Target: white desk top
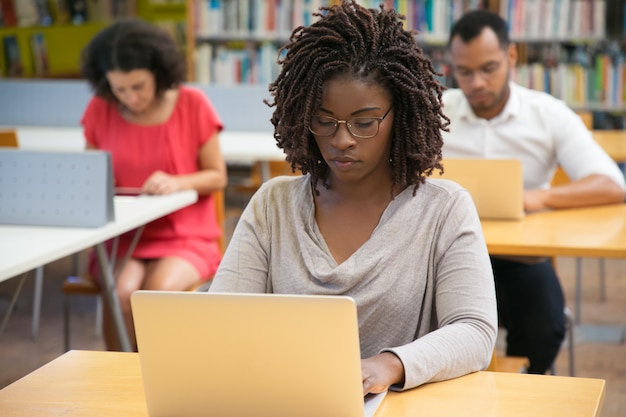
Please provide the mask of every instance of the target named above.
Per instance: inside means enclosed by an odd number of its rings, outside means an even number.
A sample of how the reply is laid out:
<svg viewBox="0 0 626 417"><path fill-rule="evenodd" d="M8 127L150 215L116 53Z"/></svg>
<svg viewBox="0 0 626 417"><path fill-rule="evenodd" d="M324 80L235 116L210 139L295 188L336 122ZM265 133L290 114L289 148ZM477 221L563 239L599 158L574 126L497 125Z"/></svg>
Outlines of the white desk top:
<svg viewBox="0 0 626 417"><path fill-rule="evenodd" d="M128 197L118 196L114 197L115 215L115 221L98 228L82 228L60 227L0 225L0 282L40 266L72 254L136 228L142 225L193 203L198 200L197 193L193 191L184 191L164 196L148 196Z"/></svg>
<svg viewBox="0 0 626 417"><path fill-rule="evenodd" d="M227 163L251 164L256 161L265 160L284 160L284 154L277 146L270 130L266 132L244 132L224 131L220 133L220 143L222 152ZM16 126L20 148L31 150L42 150L81 151L85 146L82 127L56 127L34 126Z"/></svg>

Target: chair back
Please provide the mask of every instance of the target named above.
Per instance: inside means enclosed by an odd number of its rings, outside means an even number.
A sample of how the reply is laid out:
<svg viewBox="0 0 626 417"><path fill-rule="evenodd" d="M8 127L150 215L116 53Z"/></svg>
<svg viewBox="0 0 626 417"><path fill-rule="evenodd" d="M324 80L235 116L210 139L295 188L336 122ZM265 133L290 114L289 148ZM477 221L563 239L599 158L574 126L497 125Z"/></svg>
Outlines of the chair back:
<svg viewBox="0 0 626 417"><path fill-rule="evenodd" d="M570 179L563 169L563 168L559 166L555 172L555 173L551 181L551 185L552 187L569 183Z"/></svg>
<svg viewBox="0 0 626 417"><path fill-rule="evenodd" d="M220 249L221 253L224 253L226 248L225 225L225 199L223 190L219 190L212 193L215 206L216 218L217 223L221 230L221 234L218 242Z"/></svg>
<svg viewBox="0 0 626 417"><path fill-rule="evenodd" d="M13 129L0 129L0 147L10 147L14 148L18 147L18 141L17 132Z"/></svg>

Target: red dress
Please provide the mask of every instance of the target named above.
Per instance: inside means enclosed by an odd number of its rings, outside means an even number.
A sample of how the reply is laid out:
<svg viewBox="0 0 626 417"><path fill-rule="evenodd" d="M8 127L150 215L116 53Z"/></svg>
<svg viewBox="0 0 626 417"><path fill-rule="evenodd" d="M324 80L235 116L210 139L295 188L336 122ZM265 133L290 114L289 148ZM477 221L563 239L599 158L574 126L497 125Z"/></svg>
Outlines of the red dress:
<svg viewBox="0 0 626 417"><path fill-rule="evenodd" d="M111 151L114 179L117 187L141 187L146 179L157 170L176 175L198 172L199 150L217 132L221 131L222 123L212 105L203 92L186 86L181 86L175 107L169 119L162 124L146 126L131 123L125 120L119 112L118 105L94 96L89 103L81 120L87 143L98 149ZM212 277L222 257L217 241L222 231L216 221L215 207L212 196L201 196L196 203L147 224L132 257L143 259L150 259L174 256L185 259L193 265L204 279ZM117 253L122 258L129 247L133 232L121 236Z"/></svg>

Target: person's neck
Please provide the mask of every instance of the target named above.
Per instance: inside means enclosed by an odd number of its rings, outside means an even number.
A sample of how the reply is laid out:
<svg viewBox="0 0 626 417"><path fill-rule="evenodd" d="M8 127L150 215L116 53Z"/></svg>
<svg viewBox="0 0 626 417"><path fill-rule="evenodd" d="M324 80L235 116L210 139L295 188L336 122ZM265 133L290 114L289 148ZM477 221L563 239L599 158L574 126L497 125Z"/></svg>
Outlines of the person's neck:
<svg viewBox="0 0 626 417"><path fill-rule="evenodd" d="M338 202L360 204L376 201L390 201L392 195L391 191L392 187L392 183L390 177L382 178L374 178L369 181L351 182L339 181L335 180L329 177L330 185L328 189L321 186L330 198ZM396 186L393 191L394 197L401 192L404 187Z"/></svg>

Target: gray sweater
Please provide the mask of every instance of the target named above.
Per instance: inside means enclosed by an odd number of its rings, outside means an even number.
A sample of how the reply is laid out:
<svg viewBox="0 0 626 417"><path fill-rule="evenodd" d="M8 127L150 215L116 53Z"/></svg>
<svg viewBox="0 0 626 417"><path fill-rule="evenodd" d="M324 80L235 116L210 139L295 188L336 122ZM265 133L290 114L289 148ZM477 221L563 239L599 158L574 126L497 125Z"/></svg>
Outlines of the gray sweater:
<svg viewBox="0 0 626 417"><path fill-rule="evenodd" d="M243 212L211 287L210 292L233 292L346 295L355 299L358 311L361 357L366 358L384 351L392 351L401 359L405 370L405 384L397 389L408 389L425 383L449 379L483 369L489 364L497 332L496 302L493 276L478 216L468 193L453 182L442 180L429 180L419 188L415 197L412 187L405 189L389 204L369 240L339 266L332 257L316 224L314 202L308 176L276 178L264 184Z"/></svg>

